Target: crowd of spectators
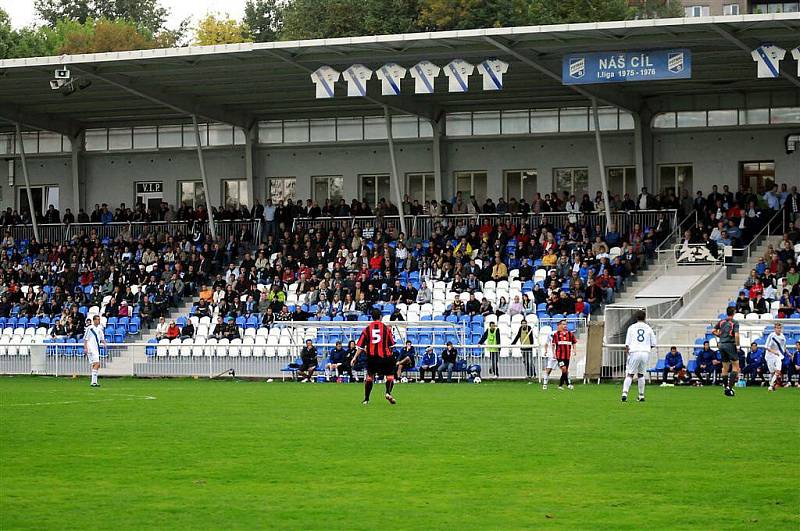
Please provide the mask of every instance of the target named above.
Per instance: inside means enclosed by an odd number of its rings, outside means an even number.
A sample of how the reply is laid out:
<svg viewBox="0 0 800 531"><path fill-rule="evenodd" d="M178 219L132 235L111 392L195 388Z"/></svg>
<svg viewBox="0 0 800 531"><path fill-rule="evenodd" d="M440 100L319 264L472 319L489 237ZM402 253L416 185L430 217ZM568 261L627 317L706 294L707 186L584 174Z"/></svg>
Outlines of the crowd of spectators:
<svg viewBox="0 0 800 531"><path fill-rule="evenodd" d="M313 200L273 206L272 201L239 210L240 217L265 219L267 229L257 238L246 230L222 242L208 242L200 228L187 233L147 232L136 238L124 229L116 239L99 238L96 232L80 230L70 241L61 243L19 242L7 230L0 246L0 318L14 312L31 317L63 315L69 335L79 335L85 316L69 316L75 307L100 306L105 317L140 315L145 326L165 316L186 295L200 295L196 315L221 317L224 324L237 317L258 315L262 323L328 317L356 318L378 304L425 304L432 301L434 282L446 282L449 288L446 315L535 314L544 304L549 315L589 312L614 299L614 295L672 229L663 214L651 227L634 226L623 234L613 226L588 225L579 214L599 205L585 197L577 207L577 198L566 193L538 195L528 205L524 200L465 202L459 193L449 201L424 203L406 197L402 210L440 216L429 238L402 234L393 226L321 228L292 233L288 221L291 217L397 212L390 202L381 200L373 212L364 202L317 205ZM636 200L619 205L636 210L660 206L696 209L699 222L686 232L686 240L720 246L730 237L745 241L772 212L785 207L791 219L796 218L799 199L795 186L788 192L785 185L756 198L743 191L733 194L725 187L687 201L687 191L681 201L667 193L654 198L644 188ZM756 269L760 282L747 286L749 299L780 300L796 311L798 298L797 266L789 250L797 240L793 224L783 246L764 259L763 271ZM473 212L513 213L563 211L574 213L556 226L545 217L535 227L518 218L448 218L448 213ZM520 296L492 300L476 297L487 283L508 280L513 269L519 281L532 287ZM138 221L149 215L140 204L132 210L122 205L113 212L105 205L95 205L88 221ZM175 219L203 219L202 209L181 208ZM60 214L52 207L44 215L46 221L59 220ZM49 286L48 290L22 292L21 286ZM298 305L285 304L291 288ZM785 274L787 281L780 292L776 279ZM7 210L1 219L5 225L15 212ZM546 277L534 279L536 270L546 269ZM172 210L163 202L161 220ZM392 319L405 317L397 310Z"/></svg>

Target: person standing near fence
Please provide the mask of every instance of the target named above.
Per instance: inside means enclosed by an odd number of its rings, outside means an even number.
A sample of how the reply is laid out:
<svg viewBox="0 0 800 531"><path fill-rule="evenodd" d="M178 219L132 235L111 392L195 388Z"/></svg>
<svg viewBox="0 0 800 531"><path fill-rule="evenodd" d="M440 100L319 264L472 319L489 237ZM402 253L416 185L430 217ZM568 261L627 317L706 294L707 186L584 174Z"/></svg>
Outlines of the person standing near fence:
<svg viewBox="0 0 800 531"><path fill-rule="evenodd" d="M101 320L99 315L95 315L91 321L87 320L87 326L84 335L84 351L91 365L91 387L95 388L100 387L98 380L98 373L100 366L100 355L101 347L105 348L107 345L104 335L104 329L101 325Z"/></svg>
<svg viewBox="0 0 800 531"><path fill-rule="evenodd" d="M499 378L499 348L496 346L500 344L500 334L495 322L491 321L489 324L489 328L483 334L479 342L480 345L488 345L487 352L489 354L491 363L489 372L494 375L495 379Z"/></svg>
<svg viewBox="0 0 800 531"><path fill-rule="evenodd" d="M645 399L645 375L651 349L657 346L655 335L651 327L645 323L646 315L642 309L635 313L636 322L627 328L625 345L628 356L625 379L623 385L622 402L626 402L628 394L634 375L637 375L638 393L638 401L642 403Z"/></svg>
<svg viewBox="0 0 800 531"><path fill-rule="evenodd" d="M271 235L276 238L278 234L276 216L277 208L274 206L271 198L267 198L266 203L263 209L263 218L265 222L264 231L263 230L264 236L263 241L266 241L268 236Z"/></svg>
<svg viewBox="0 0 800 531"><path fill-rule="evenodd" d="M535 367L533 357L533 350L531 347L534 342L533 330L528 325L526 320L522 320L517 334L513 340L512 345L516 344L518 342L522 345L521 352L525 366L527 378L532 379L535 377Z"/></svg>

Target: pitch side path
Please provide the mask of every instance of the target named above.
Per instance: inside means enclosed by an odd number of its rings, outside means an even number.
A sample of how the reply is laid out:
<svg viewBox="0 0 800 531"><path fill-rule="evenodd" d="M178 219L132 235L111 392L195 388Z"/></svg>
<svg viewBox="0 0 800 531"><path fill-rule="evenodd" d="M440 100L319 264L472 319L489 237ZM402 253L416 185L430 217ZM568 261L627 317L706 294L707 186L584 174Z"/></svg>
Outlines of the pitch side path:
<svg viewBox="0 0 800 531"><path fill-rule="evenodd" d="M225 381L101 379L102 388L90 390L87 379L4 377L0 379L0 529L63 529L518 529L522 528L641 529L664 528L726 529L751 528L798 529L800 525L797 448L800 440L800 389L739 388L734 399L724 397L720 388L647 388L646 403L620 403L620 385L578 386L571 392L518 383L396 385L396 407L377 396L369 406L361 406L363 387L356 384L303 384Z"/></svg>

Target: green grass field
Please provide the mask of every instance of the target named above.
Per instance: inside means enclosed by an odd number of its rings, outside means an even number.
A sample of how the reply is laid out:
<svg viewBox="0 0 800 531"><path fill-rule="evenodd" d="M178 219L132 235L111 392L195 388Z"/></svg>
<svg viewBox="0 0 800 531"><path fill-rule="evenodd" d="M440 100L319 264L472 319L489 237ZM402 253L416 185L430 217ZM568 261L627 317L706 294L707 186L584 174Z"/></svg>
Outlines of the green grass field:
<svg viewBox="0 0 800 531"><path fill-rule="evenodd" d="M361 385L174 380L102 380L102 389L89 389L87 380L3 376L0 382L0 528L228 529L233 528L314 529L511 529L541 527L596 529L692 528L715 529L758 527L796 530L800 525L800 494L797 453L800 436L800 389L783 389L770 395L763 388L742 389L734 399L726 399L719 388L648 388L648 402L620 404L618 385L579 386L571 393L520 383L484 383L480 385L399 385L394 392L400 404L391 407L378 392L369 406L361 406Z"/></svg>

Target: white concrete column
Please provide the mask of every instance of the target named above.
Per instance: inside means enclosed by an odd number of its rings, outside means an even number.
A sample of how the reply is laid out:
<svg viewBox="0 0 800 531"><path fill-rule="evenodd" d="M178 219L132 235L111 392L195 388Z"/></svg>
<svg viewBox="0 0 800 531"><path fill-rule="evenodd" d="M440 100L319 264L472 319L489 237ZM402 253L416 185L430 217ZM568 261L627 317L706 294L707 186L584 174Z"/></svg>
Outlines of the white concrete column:
<svg viewBox="0 0 800 531"><path fill-rule="evenodd" d="M72 208L73 214L76 220L81 207L80 184L82 174L81 159L81 155L85 149L85 132L81 131L77 136L71 138L71 161L72 183L72 191L73 195Z"/></svg>
<svg viewBox="0 0 800 531"><path fill-rule="evenodd" d="M600 172L601 184L601 190L604 198L606 225L607 228L611 226L610 206L609 195L607 186L606 171L604 160L601 138L599 117L597 100L593 97L592 103L594 126L597 154Z"/></svg>
<svg viewBox="0 0 800 531"><path fill-rule="evenodd" d="M402 187L400 182L394 148L391 113L389 111L388 106L384 106L384 114L386 126L391 168L390 188L394 192L396 204L399 213L401 230L408 238L409 234L406 229L405 216L403 213L401 189Z"/></svg>
<svg viewBox="0 0 800 531"><path fill-rule="evenodd" d="M33 229L34 236L37 242L41 242L39 235L38 226L38 222L36 218L36 214L32 198L27 162L20 125L19 123L15 123L16 134L19 154L20 154L21 162L25 184L27 197Z"/></svg>
<svg viewBox="0 0 800 531"><path fill-rule="evenodd" d="M196 115L192 115L193 126L195 134L196 148L205 197L209 224L209 230L212 241L216 240L216 236L215 225L211 208L210 189L208 185L200 135L198 123Z"/></svg>

